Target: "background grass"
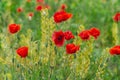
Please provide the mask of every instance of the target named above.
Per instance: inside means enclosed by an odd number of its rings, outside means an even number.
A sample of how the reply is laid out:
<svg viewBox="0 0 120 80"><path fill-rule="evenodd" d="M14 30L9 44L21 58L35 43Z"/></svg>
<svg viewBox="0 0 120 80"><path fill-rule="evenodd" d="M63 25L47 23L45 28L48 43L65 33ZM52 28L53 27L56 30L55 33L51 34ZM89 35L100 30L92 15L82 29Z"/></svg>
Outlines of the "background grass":
<svg viewBox="0 0 120 80"><path fill-rule="evenodd" d="M66 11L73 14L73 17L69 20L67 21L56 25L57 27L57 29L70 30L75 34L80 25L84 25L86 29L88 29L92 27L96 27L100 29L101 33L101 36L95 42L95 49L92 54L94 54L94 56L90 59L93 60L95 63L96 58L99 58L102 50L107 47L110 47L114 45L113 40L111 29L113 25L114 22L112 18L116 12L120 12L120 0L90 0L92 1L84 0L45 0L45 3L49 5L50 5L51 9L49 11L49 17L53 16L54 13L60 8L61 4L66 4L67 6L67 7ZM32 29L32 40L35 41L41 38L41 26L42 28L41 21L41 16L39 11L38 13L35 9L36 5L38 5L35 0L31 0L31 2L30 3L25 1L26 0L0 0L0 34L3 34L7 32L7 28L9 24L14 22L22 25L22 29L17 35L21 34L26 34L27 29ZM107 62L107 66L105 69L104 75L102 76L103 80L118 80L120 79L119 74L120 76L120 69L119 65L120 61L119 56L114 56L116 57L111 57ZM0 65L0 71L1 73L4 68L4 70L8 71L9 67L6 67L6 65L2 65L1 67ZM33 12L34 14L34 15L31 21L29 20L27 15L28 15L29 12ZM22 7L23 8L23 12L21 13L17 13L16 10L18 7ZM89 80L89 76L91 78L93 78L96 76L89 74L88 74L85 80ZM60 68L61 74L65 75L66 72L61 72L66 70L61 69ZM38 75L39 72L35 71L34 73L33 74L34 76ZM46 67L43 72L48 73L46 69L47 69L47 66L43 66ZM118 23L118 32L120 29L120 23ZM90 72L95 69L91 67L90 70ZM53 76L51 80L55 80L56 78ZM60 74L55 71L53 74ZM33 77L31 78L37 80L38 76L37 78ZM97 68L97 64L93 67ZM118 38L120 33L120 31L118 34ZM2 51L0 51L0 54L2 54ZM18 75L15 77L19 77L19 73ZM20 38L18 35L18 39ZM14 69L10 69L13 70L14 72ZM29 78L28 76L27 80ZM6 73L5 71L3 72ZM29 74L28 72L27 75Z"/></svg>

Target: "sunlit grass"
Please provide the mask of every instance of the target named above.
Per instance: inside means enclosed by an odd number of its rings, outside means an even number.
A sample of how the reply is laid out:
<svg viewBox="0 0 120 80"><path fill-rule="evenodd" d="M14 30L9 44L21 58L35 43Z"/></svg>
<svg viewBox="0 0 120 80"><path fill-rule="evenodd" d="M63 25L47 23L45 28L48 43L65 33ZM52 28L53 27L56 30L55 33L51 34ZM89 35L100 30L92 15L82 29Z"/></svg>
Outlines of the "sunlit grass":
<svg viewBox="0 0 120 80"><path fill-rule="evenodd" d="M31 0L31 2L25 2L28 0L1 0L0 3L0 80L118 80L120 79L119 74L120 74L119 70L120 70L119 64L120 60L119 61L119 56L113 56L109 54L109 49L114 45L119 45L119 33L120 35L119 28L120 24L119 22L117 23L113 21L113 16L115 13L120 11L120 4L119 6L120 1L118 0L100 0L98 1L94 0L90 1L84 0L60 0L62 1L56 0L45 0L44 4L41 5L45 6L46 4L52 7L49 9L44 9L40 11L36 11L35 8L38 4L35 0ZM75 36L75 38L69 41L66 41L62 47L57 47L52 40L52 36L53 32L58 30L62 30L64 31L68 30L72 31ZM61 4L65 3L67 7L66 11L69 12L73 14L72 18L68 20L58 24L57 25L54 21L53 14L57 11L59 10ZM78 35L78 33L86 29L90 29L91 27L95 27L99 28L101 33L97 40L92 37L89 38L91 39L87 41L83 41ZM67 54L66 51L65 46L69 43L73 43L77 45L80 45L80 50L79 50L74 54ZM22 46L26 46L29 48L28 55L26 58L21 58L16 52L17 49ZM8 25L14 23L20 24L21 28L21 30L15 34L11 34L8 30ZM24 8L23 9L23 12L19 13L15 10L20 7ZM34 16L30 19L28 15L29 12L33 12Z"/></svg>

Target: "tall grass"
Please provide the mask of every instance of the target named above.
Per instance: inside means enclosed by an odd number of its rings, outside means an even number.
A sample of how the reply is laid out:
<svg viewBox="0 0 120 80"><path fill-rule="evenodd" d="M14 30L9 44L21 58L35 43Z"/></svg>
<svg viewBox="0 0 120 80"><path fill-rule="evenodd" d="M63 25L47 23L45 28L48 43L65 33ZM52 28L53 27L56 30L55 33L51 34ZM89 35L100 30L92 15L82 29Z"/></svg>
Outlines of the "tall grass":
<svg viewBox="0 0 120 80"><path fill-rule="evenodd" d="M114 45L118 45L119 43L119 23L114 23L112 20L112 16L118 11L120 11L119 6L120 8L119 2L120 4L120 0L100 0L98 1L94 0L90 1L84 0L68 0L70 1L64 0L59 1L57 0L45 0L45 2L51 6L51 10L45 9L43 9L43 10L39 12L35 11L35 6L36 8L37 3L33 0L29 3L24 0L1 0L0 3L0 80L118 80L120 79L119 74L120 67L119 66L119 56L111 56L109 53L109 48ZM62 47L56 47L52 40L52 36L53 32L60 29L64 31L69 30L71 30L75 36L75 39L71 40L72 41L65 42L65 44L69 43L73 43L79 45L80 45L80 49L77 53L73 54L70 55L66 54L65 45ZM65 22L58 24L55 23L53 17L54 11L55 13L62 3L65 3L67 6L66 12L67 11L73 14L73 18ZM89 41L84 41L79 38L78 33L85 29L89 29L91 27L97 27L101 30L101 35L96 41L92 36ZM21 58L18 54L17 56L16 50L21 46L28 46L29 48L28 56L25 58ZM8 25L12 23L17 23L21 25L21 29L18 33L14 34L10 34L8 31ZM21 13L17 13L16 10L18 7L22 7L25 11ZM31 20L29 20L28 15L29 11L34 13L34 15Z"/></svg>

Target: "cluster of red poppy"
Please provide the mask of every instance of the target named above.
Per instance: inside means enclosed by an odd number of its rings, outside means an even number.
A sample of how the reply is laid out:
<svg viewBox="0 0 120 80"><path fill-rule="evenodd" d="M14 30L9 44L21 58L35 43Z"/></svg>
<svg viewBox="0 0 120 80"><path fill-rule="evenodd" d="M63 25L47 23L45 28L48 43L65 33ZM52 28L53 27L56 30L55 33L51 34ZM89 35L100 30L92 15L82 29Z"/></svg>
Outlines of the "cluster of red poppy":
<svg viewBox="0 0 120 80"><path fill-rule="evenodd" d="M111 47L109 51L111 55L120 55L120 45L115 45L117 46L113 46L112 49ZM113 16L113 20L116 22L119 22L120 20L120 12L118 12Z"/></svg>
<svg viewBox="0 0 120 80"><path fill-rule="evenodd" d="M74 38L74 36L71 31L68 31L64 32L61 30L59 31L55 31L52 36L52 40L54 41L55 45L59 47L63 46L63 45L65 41L65 40L69 40Z"/></svg>
<svg viewBox="0 0 120 80"><path fill-rule="evenodd" d="M40 11L45 8L50 9L50 6L43 1L45 0L36 0L37 6L36 5L35 10L39 12ZM31 21L31 19L34 15L34 13L32 12L30 12L28 13L28 17ZM23 12L23 8L22 7L18 7L20 8L17 8L17 12L19 13ZM26 1L30 3L31 1L32 0L28 0Z"/></svg>
<svg viewBox="0 0 120 80"><path fill-rule="evenodd" d="M63 46L63 45L65 41L65 40L69 40L74 38L74 36L71 31L67 31L63 32L62 30L58 31L55 31L52 36L52 40L54 41L55 45L59 47ZM71 43L72 44L67 44L66 47L66 51L68 54L72 54L75 53L77 53L75 52L79 50L79 46L76 45Z"/></svg>
<svg viewBox="0 0 120 80"><path fill-rule="evenodd" d="M36 6L35 10L36 8L36 11L41 11L42 10L42 6L41 5L37 5L39 6ZM19 7L18 9L17 7L17 12L19 13L23 12L23 8Z"/></svg>
<svg viewBox="0 0 120 80"><path fill-rule="evenodd" d="M23 58L25 58L28 54L28 47L24 46L19 48L16 50L16 53ZM10 24L8 27L9 32L12 34L13 34L17 33L20 29L20 25L18 24Z"/></svg>
<svg viewBox="0 0 120 80"><path fill-rule="evenodd" d="M65 40L69 40L74 38L74 36L71 31L68 31L64 32L61 30L59 31L55 31L52 36L52 39L56 46L60 47L63 46L63 45L65 41ZM80 38L83 40L88 40L90 37L90 35L94 37L96 40L97 38L100 34L100 33L99 29L95 28L91 28L90 30L86 30L79 33ZM76 46L75 44L67 44L66 47L66 52L69 54L77 53L75 52L78 51L80 46Z"/></svg>
<svg viewBox="0 0 120 80"><path fill-rule="evenodd" d="M55 44L58 46L64 45L63 44L64 42L63 36L66 40L69 40L75 37L73 36L72 32L68 31L64 32L64 34L61 30L60 32L55 32L53 39L56 41ZM64 4L62 5L61 6L61 11L60 12L56 12L54 15L54 16L55 20L54 18L55 22L56 22L57 19L57 22L61 22L66 20L72 16L73 15L64 11L62 11L66 9L66 5ZM25 58L28 54L28 47L24 46L19 48L16 50L16 53L23 58ZM19 32L21 28L19 24L10 24L8 27L9 32L12 34L14 34L18 32L18 30ZM44 4L44 0L36 0L36 1L38 5L37 7L36 5L36 11L41 11L43 8L42 4ZM29 18L30 20L34 14L35 13L31 12L28 14ZM60 42L62 43L58 43L59 41L58 39L57 42L55 37L56 36L62 36L58 38L61 40L63 40L63 41ZM23 12L23 10L20 6L20 8L17 8L17 12L19 13ZM31 2L31 0L27 0L27 2ZM47 7L48 8L49 8L48 4ZM74 45L73 47L75 47ZM60 33L62 34L59 34Z"/></svg>
<svg viewBox="0 0 120 80"><path fill-rule="evenodd" d="M16 50L16 53L23 58L27 57L28 55L28 47L27 46L23 46L19 48ZM8 27L9 32L12 34L14 34L18 32L19 30L20 32L20 28L21 29L19 24L10 24ZM36 7L36 11L41 11L43 7L41 6L43 5L39 5L37 6ZM17 12L19 13L23 12L23 10L20 6L18 9L17 7ZM28 15L30 19L33 17L34 13L32 12L31 11ZM37 0L35 1L39 4L40 2L40 4L44 3L44 0ZM27 0L27 2L31 2L31 0ZM47 8L49 8L48 4L46 7Z"/></svg>
<svg viewBox="0 0 120 80"><path fill-rule="evenodd" d="M83 40L89 40L91 35L92 36L96 39L97 39L100 34L100 30L96 28L92 27L94 28L88 29L90 30L85 30L79 33L79 37Z"/></svg>
<svg viewBox="0 0 120 80"><path fill-rule="evenodd" d="M63 32L62 30L58 31L55 31L52 36L52 39L56 46L60 47L63 46L64 42L69 40L74 39L74 36L71 31L67 31ZM69 19L72 17L72 14L65 11L65 9L68 7L64 4L62 4L59 11L55 12L53 16L54 17L54 21L57 23L60 23ZM100 34L100 30L96 28L92 27L94 28L88 29L90 30L85 30L79 33L78 36L83 40L89 40L91 35L93 37L96 39L97 39ZM72 43L68 43L66 46L66 50L67 54L73 54L77 52L80 48L80 46L78 45L76 45ZM17 54L23 58L25 58L28 54L28 48L27 46L23 46L23 47L18 48L16 51ZM36 0L37 4L36 9L35 7L36 11L40 11L44 8L48 8L49 10L50 6L46 5L45 4L44 0ZM17 33L20 29L20 25L18 24L10 24L8 28L9 32L12 34L13 34ZM110 54L115 55L113 54L119 55L120 53L120 46L115 46L110 49ZM116 22L119 22L120 20L120 13L118 13L120 12L116 13L114 17L113 16L113 20ZM23 12L23 10L20 6L18 9L17 7L17 12L19 13ZM35 13L31 12L27 15L31 18L34 14ZM31 2L31 0L27 0L27 2Z"/></svg>
<svg viewBox="0 0 120 80"><path fill-rule="evenodd" d="M55 31L52 36L52 39L56 46L60 47L64 44L65 40L69 40L74 38L74 36L71 31L68 31L64 32L61 30L59 31ZM64 10L66 9L66 5L64 4L62 5L61 6L61 10L55 13L54 16L54 20L56 23L60 23L69 19L73 16L72 15L71 13L68 13ZM86 30L81 32L81 33L78 35L82 38L80 39L87 40L91 37L89 36L93 36L96 40L97 38L100 34L100 33L99 29L95 28L91 28L90 30ZM73 44L71 43L72 44L67 44L66 47L66 52L69 54L77 53L75 52L78 51L80 46L78 45Z"/></svg>

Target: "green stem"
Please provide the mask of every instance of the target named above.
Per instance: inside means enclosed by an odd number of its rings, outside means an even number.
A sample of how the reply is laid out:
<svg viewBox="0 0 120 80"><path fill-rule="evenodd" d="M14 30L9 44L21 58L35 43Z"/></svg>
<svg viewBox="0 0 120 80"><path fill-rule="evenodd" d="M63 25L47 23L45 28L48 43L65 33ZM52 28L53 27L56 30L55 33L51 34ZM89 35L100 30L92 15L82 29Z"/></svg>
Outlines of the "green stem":
<svg viewBox="0 0 120 80"><path fill-rule="evenodd" d="M117 59L116 63L117 73L116 75L119 76L119 63L118 65L119 58L120 56L116 55ZM118 78L119 80L119 77Z"/></svg>
<svg viewBox="0 0 120 80"><path fill-rule="evenodd" d="M73 70L74 76L74 80L76 80L76 54L74 54L74 66Z"/></svg>

